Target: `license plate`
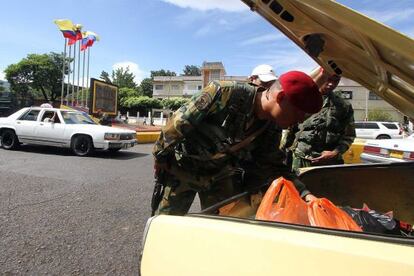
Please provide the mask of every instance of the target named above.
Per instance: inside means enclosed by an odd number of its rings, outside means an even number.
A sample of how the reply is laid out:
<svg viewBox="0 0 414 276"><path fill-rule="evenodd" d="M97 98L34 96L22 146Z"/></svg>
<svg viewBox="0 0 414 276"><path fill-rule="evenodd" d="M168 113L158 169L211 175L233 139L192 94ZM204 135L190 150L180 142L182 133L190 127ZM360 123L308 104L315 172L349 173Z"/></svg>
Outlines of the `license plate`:
<svg viewBox="0 0 414 276"><path fill-rule="evenodd" d="M395 158L402 159L403 157L403 153L402 151L392 150L391 149L390 156L390 157Z"/></svg>
<svg viewBox="0 0 414 276"><path fill-rule="evenodd" d="M129 143L127 143L123 145L123 149L126 149L134 146L136 144L133 142Z"/></svg>

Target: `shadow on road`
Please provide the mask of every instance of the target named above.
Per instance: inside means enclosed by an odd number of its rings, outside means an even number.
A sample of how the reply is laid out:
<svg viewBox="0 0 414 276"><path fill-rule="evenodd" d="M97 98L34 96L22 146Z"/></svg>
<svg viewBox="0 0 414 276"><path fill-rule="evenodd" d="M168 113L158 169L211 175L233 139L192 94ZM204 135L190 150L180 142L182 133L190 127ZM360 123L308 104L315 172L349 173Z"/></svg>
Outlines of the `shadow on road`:
<svg viewBox="0 0 414 276"><path fill-rule="evenodd" d="M53 155L70 156L77 157L70 149L45 146L23 145L16 151L28 152L46 155ZM124 160L128 160L143 157L149 154L129 151L124 151L122 150L118 152L100 151L95 151L92 155L85 157L79 157L82 158L100 158L105 159Z"/></svg>

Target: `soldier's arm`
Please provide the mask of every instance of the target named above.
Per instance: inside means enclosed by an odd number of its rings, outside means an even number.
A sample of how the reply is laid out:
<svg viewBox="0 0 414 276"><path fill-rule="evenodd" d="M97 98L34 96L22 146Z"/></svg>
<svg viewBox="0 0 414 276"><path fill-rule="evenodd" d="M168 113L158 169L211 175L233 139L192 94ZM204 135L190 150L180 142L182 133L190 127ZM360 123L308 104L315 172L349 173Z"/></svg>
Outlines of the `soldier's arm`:
<svg viewBox="0 0 414 276"><path fill-rule="evenodd" d="M348 109L347 113L343 122L343 123L345 127L344 131L344 135L341 137L335 150L341 154L345 153L349 148L353 142L356 136L354 121L354 112L352 106L349 106Z"/></svg>
<svg viewBox="0 0 414 276"><path fill-rule="evenodd" d="M173 152L173 147L197 126L201 123L204 118L211 113L215 112L217 109L217 105L215 104L220 96L219 89L220 91L220 85L216 82L211 82L208 86L203 89L200 94L192 98L190 102L186 104L176 111L162 130L159 138L156 142L153 149L153 154L156 159L161 162L164 160L169 158Z"/></svg>

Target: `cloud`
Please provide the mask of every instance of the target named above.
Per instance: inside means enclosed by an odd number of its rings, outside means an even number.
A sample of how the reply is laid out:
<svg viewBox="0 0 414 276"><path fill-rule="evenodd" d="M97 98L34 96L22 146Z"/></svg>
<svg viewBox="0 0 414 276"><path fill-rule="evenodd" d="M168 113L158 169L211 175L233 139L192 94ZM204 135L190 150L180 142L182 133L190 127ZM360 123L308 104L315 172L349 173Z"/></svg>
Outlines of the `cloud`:
<svg viewBox="0 0 414 276"><path fill-rule="evenodd" d="M7 80L5 78L5 74L3 70L4 69L0 69L0 80Z"/></svg>
<svg viewBox="0 0 414 276"><path fill-rule="evenodd" d="M123 61L125 62L121 62L115 63L112 67L112 69L115 70L121 68L125 68L123 69L129 68L129 71L133 73L135 77L134 80L137 84L140 84L143 79L144 79L146 75L149 75L146 72L141 69L140 68L138 64L130 61Z"/></svg>
<svg viewBox="0 0 414 276"><path fill-rule="evenodd" d="M249 8L239 0L161 0L164 2L172 4L182 8L187 8L191 9L204 11L213 10L217 9L229 12L238 12L247 10Z"/></svg>
<svg viewBox="0 0 414 276"><path fill-rule="evenodd" d="M256 44L271 42L275 42L282 39L286 39L286 37L282 34L267 34L265 35L259 36L248 39L240 43L241 46L255 45Z"/></svg>
<svg viewBox="0 0 414 276"><path fill-rule="evenodd" d="M259 64L268 64L273 66L277 75L279 75L285 72L292 70L297 70L302 71L306 73L310 73L314 68L318 66L302 49L296 48L294 49L281 49L269 50L261 54L256 55L240 56L238 57L243 61L238 67L242 68L246 64L252 64L251 67L253 67Z"/></svg>

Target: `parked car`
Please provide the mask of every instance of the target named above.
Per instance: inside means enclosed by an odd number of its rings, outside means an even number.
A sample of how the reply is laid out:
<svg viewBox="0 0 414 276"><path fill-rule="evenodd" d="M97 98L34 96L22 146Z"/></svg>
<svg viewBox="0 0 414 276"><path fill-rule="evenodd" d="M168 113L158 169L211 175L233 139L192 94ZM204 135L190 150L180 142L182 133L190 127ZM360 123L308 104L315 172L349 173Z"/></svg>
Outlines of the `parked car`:
<svg viewBox="0 0 414 276"><path fill-rule="evenodd" d="M346 231L254 219L261 198L260 191L246 191L197 213L184 216L169 216L161 215L150 218L146 225L142 244L141 275L340 275L391 275L395 274L414 275L414 240L413 235L379 234L374 231L364 232ZM359 83L382 97L410 118L414 117L414 41L403 35L334 1L286 0L242 0L253 12L257 12L304 50L326 70L340 74ZM315 196L328 198L337 205L361 208L365 202L371 208L384 213L393 209L396 218L410 223L414 222L413 200L414 196L414 162L344 165L313 167L299 176Z"/></svg>
<svg viewBox="0 0 414 276"><path fill-rule="evenodd" d="M85 156L90 154L95 150L101 150L118 151L126 148L133 147L136 143L136 132L132 131L98 125L86 114L80 111L49 108L32 107L28 108L24 108L5 118L0 118L0 139L2 147L7 150L18 148L21 143L71 148L74 153L79 156Z"/></svg>
<svg viewBox="0 0 414 276"><path fill-rule="evenodd" d="M374 140L368 140L365 145L363 151L361 155L361 159L363 163L376 163L399 162L414 161L414 134L404 139L398 139L380 140L382 141Z"/></svg>
<svg viewBox="0 0 414 276"><path fill-rule="evenodd" d="M403 138L403 133L402 128L398 122L386 122L364 121L356 121L355 123L356 137L366 139L386 139Z"/></svg>

